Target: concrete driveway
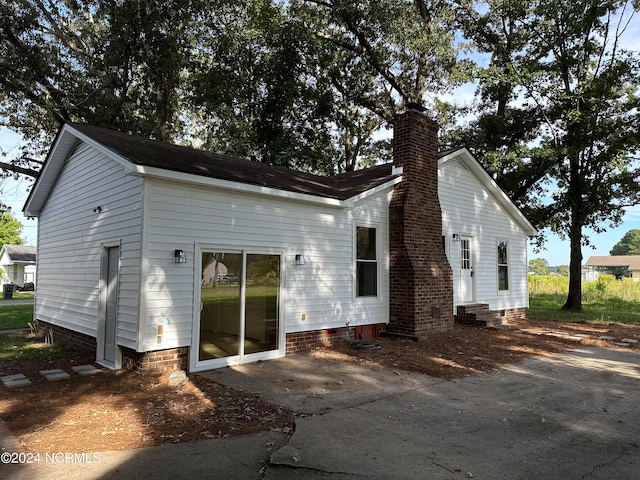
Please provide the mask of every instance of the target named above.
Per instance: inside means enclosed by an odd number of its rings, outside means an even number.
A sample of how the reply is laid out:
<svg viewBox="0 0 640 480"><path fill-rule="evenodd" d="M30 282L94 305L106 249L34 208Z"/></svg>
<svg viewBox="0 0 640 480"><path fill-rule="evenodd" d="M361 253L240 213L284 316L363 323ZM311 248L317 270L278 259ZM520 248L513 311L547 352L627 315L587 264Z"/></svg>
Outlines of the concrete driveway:
<svg viewBox="0 0 640 480"><path fill-rule="evenodd" d="M0 465L0 478L57 480L135 478L145 479L222 478L226 480L244 479L416 479L425 480L438 479L627 480L640 478L640 355L627 351L585 348L550 357L530 359L515 366L450 382L392 369L368 367L303 353L276 360L212 371L202 375L307 414L298 418L292 436L277 432L119 452L101 452L99 463L79 464ZM8 436L0 436L3 450L19 451Z"/></svg>
<svg viewBox="0 0 640 480"><path fill-rule="evenodd" d="M280 360L209 372L206 376L234 387L258 393L264 398L312 415L297 419L295 431L287 444L272 454L265 479L303 478L308 479L451 479L472 478L492 480L501 479L635 479L640 477L640 355L618 350L585 348L550 357L533 359L489 374L475 375L462 380L448 381L386 369L370 369L306 355L291 356Z"/></svg>

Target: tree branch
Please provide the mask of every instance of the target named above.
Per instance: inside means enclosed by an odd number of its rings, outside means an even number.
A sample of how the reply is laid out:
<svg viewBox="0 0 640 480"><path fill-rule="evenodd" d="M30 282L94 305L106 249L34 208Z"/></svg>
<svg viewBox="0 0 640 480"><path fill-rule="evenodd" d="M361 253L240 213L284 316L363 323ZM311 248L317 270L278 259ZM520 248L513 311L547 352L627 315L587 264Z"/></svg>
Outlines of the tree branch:
<svg viewBox="0 0 640 480"><path fill-rule="evenodd" d="M34 178L38 179L40 172L29 168L21 167L12 163L8 163L0 162L0 169L20 174Z"/></svg>

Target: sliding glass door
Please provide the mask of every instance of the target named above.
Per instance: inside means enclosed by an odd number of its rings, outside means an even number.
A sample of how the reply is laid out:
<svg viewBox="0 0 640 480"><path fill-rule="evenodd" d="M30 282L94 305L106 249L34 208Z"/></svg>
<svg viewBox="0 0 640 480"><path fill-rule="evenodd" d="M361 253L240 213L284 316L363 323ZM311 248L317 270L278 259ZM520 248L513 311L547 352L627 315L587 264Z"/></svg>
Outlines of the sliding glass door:
<svg viewBox="0 0 640 480"><path fill-rule="evenodd" d="M280 255L242 251L202 250L201 257L200 316L197 331L198 343L197 361L199 369L258 359L262 353L272 352L280 350L280 304L281 260Z"/></svg>

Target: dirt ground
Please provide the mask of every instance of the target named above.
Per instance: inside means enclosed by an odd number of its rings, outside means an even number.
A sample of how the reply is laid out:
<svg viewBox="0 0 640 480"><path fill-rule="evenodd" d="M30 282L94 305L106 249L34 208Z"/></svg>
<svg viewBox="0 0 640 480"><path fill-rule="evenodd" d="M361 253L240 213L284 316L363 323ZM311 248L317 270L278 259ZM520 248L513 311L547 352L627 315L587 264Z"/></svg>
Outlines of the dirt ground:
<svg viewBox="0 0 640 480"><path fill-rule="evenodd" d="M90 358L78 356L47 362L20 362L0 363L0 376L23 373L33 382L32 386L9 390L0 385L0 416L9 430L16 436L26 451L39 452L88 452L129 449L237 435L269 430L292 431L295 413L268 403L255 396L231 389L195 374L189 375L187 383L180 386L169 386L168 375L141 375L131 372L105 370L93 376L81 377L71 371L71 366L92 363ZM616 347L612 341L597 340L600 335L613 336L617 342L625 338L640 339L640 327L623 325L560 324L538 321L522 323L511 328L498 330L459 326L450 332L430 335L428 339L418 342L402 339L381 338L374 341L382 347L374 350L353 350L346 341L331 348L320 348L317 353L338 356L345 361L356 361L364 366L377 364L419 372L439 378L452 379L487 371L518 362L532 355L550 355L581 345L640 350L638 343L627 347ZM72 374L71 379L54 382L45 381L38 370L60 368ZM592 335L580 341L533 333L542 329L573 335L582 333ZM523 334L519 329L531 331Z"/></svg>

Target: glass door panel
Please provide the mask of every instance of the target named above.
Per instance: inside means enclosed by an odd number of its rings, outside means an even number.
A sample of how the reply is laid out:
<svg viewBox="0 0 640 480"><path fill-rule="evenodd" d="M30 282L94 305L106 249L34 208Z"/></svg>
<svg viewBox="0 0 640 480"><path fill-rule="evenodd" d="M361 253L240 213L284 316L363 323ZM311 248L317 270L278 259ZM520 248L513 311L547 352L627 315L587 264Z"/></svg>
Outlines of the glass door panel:
<svg viewBox="0 0 640 480"><path fill-rule="evenodd" d="M240 355L241 317L241 285L243 258L242 253L222 252L202 252L201 300L199 361Z"/></svg>
<svg viewBox="0 0 640 480"><path fill-rule="evenodd" d="M244 353L248 354L278 349L279 325L280 266L280 256L264 254L246 254L245 327L244 332L245 338Z"/></svg>

